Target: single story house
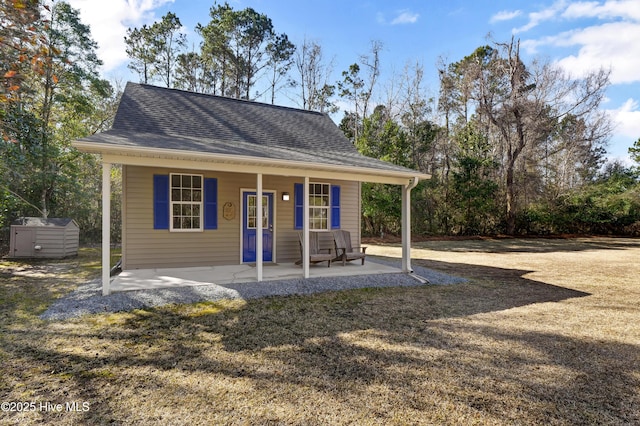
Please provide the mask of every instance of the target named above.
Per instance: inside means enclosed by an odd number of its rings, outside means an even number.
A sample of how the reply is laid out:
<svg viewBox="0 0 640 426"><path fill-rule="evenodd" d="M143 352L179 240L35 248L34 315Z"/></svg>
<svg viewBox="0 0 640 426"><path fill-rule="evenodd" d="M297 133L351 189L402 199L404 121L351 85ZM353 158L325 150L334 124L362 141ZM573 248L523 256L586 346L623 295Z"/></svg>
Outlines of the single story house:
<svg viewBox="0 0 640 426"><path fill-rule="evenodd" d="M331 239L331 229L350 230L355 246L360 243L361 182L379 182L403 186L403 270L410 273L410 193L419 180L429 176L413 170L361 155L326 114L292 108L140 84L127 83L111 130L75 141L73 145L82 151L101 155L103 166L103 239L102 278L104 294L109 294L110 213L110 173L112 164L121 164L123 169L122 269L227 265L256 263L256 280L262 281L263 264L271 262L292 262L300 259L299 232L303 235L303 252L309 254L309 231L320 231L324 239ZM309 256L302 256L301 276L309 277Z"/></svg>

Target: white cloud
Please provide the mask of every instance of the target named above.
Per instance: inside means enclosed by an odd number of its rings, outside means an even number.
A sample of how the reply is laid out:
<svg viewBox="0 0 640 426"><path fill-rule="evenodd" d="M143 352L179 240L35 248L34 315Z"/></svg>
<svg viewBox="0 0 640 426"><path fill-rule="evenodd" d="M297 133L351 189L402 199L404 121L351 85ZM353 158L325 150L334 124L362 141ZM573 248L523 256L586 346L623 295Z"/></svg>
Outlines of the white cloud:
<svg viewBox="0 0 640 426"><path fill-rule="evenodd" d="M640 20L640 3L636 0L609 0L601 4L602 3L595 1L584 1L571 3L562 15L565 18L571 19L582 18L597 18L601 19L612 18L621 18L635 20Z"/></svg>
<svg viewBox="0 0 640 426"><path fill-rule="evenodd" d="M528 14L529 22L523 26L515 29L512 31L515 33L525 32L537 26L541 23L545 21L551 20L559 16L564 9L566 8L567 2L566 0L558 0L549 7L538 12L532 12Z"/></svg>
<svg viewBox="0 0 640 426"><path fill-rule="evenodd" d="M580 77L586 73L603 67L611 69L611 84L616 85L625 84L624 90L636 98L608 100L608 104L618 105L606 110L616 126L611 140L610 153L621 158L625 157L627 147L640 136L640 100L635 94L640 92L640 36L640 0L563 1L558 0L550 7L542 11L529 14L529 22L513 32L527 31L547 21L561 21L562 25L573 29L559 33L551 34L535 39L523 40L521 46L529 54L534 55L540 53L557 56L564 55L556 62L575 77Z"/></svg>
<svg viewBox="0 0 640 426"><path fill-rule="evenodd" d="M607 110L616 125L616 135L628 138L632 141L637 140L640 136L640 101L630 98L625 101L623 105L616 109L611 110Z"/></svg>
<svg viewBox="0 0 640 426"><path fill-rule="evenodd" d="M559 64L574 75L579 76L602 67L611 69L611 83L618 84L640 82L640 34L640 1L633 0L582 1L567 3L561 0L536 16L557 16L560 9L565 8L558 16L565 21L577 21L575 25L580 25L580 19L595 19L600 22L562 33L533 40L525 40L520 44L529 54L537 54L541 47L548 46L553 47L579 49L572 54L558 60ZM532 18L525 27L542 22L541 20Z"/></svg>
<svg viewBox="0 0 640 426"><path fill-rule="evenodd" d="M611 68L611 83L616 84L640 82L640 42L640 23L626 22L614 22L565 32L554 36L550 36L536 40L526 40L520 44L531 54L535 54L541 46L566 47L580 46L578 52L563 58L557 62L574 76L579 76L600 68Z"/></svg>
<svg viewBox="0 0 640 426"><path fill-rule="evenodd" d="M511 20L517 17L522 15L522 11L521 10L511 11L504 10L499 12L492 16L489 22L492 23Z"/></svg>
<svg viewBox="0 0 640 426"><path fill-rule="evenodd" d="M398 12L398 15L391 21L391 25L407 24L411 24L416 23L420 15L405 9Z"/></svg>
<svg viewBox="0 0 640 426"><path fill-rule="evenodd" d="M93 38L98 44L98 56L104 63L102 72L106 73L119 67L128 60L124 40L127 28L132 27L137 27L155 21L154 10L168 3L173 3L174 0L111 0L107 1L85 0L67 0L73 8L80 10L80 17L82 22L90 26Z"/></svg>

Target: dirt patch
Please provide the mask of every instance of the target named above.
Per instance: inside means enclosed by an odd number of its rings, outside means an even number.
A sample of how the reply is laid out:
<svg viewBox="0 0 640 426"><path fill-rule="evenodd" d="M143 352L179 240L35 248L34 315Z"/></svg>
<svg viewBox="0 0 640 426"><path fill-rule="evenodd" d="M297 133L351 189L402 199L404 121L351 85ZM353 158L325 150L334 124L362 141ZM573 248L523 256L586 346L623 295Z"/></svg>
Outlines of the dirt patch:
<svg viewBox="0 0 640 426"><path fill-rule="evenodd" d="M13 266L6 267L2 269L2 273L7 277L12 276L19 276L26 277L41 278L61 275L62 274L67 274L74 269L78 267L78 262L68 263L36 264L28 264L24 263Z"/></svg>

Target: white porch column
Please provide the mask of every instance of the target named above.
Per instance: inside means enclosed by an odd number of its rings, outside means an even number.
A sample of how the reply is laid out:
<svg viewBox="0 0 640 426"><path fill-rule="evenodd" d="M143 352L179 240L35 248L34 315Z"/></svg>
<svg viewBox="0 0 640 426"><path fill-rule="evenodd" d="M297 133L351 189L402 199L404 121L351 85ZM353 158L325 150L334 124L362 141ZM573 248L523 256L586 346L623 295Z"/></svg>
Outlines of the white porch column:
<svg viewBox="0 0 640 426"><path fill-rule="evenodd" d="M257 173L256 196L256 206L257 210L256 225L256 263L257 281L260 282L263 280L263 204L262 200L263 186L262 173Z"/></svg>
<svg viewBox="0 0 640 426"><path fill-rule="evenodd" d="M402 195L402 217L401 221L402 231L402 272L409 273L413 272L411 264L411 190L418 184L418 178L416 177L408 184L403 186Z"/></svg>
<svg viewBox="0 0 640 426"><path fill-rule="evenodd" d="M110 263L110 203L111 189L110 185L111 171L111 164L103 162L102 175L102 291L105 296L110 294L110 272L111 268Z"/></svg>
<svg viewBox="0 0 640 426"><path fill-rule="evenodd" d="M305 279L309 278L310 274L310 261L309 256L310 248L309 239L310 241L309 226L309 178L308 176L304 178L303 201L303 271L303 275Z"/></svg>

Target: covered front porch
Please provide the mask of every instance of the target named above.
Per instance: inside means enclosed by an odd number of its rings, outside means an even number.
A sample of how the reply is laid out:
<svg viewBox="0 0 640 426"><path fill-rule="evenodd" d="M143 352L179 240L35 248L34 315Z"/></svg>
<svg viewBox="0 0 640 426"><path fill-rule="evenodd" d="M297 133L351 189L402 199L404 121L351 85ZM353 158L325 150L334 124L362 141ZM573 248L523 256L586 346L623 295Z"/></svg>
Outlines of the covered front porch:
<svg viewBox="0 0 640 426"><path fill-rule="evenodd" d="M238 173L238 169L247 168L246 164L224 164L213 161L178 160L172 159L162 163L165 170L195 170L199 172L216 171L218 176L226 176L235 168L235 184L242 178L243 188L248 188L255 193L267 193L264 183L265 176L284 180L297 175L301 192L301 230L293 230L293 223L284 223L274 227L264 216L269 209L263 209L263 197L255 197L255 261L245 262L240 258L238 264L223 263L213 266L190 265L186 267L174 264L170 267L154 268L155 265L136 267L125 267L124 259L129 251L123 242L123 273L114 279L110 278L110 229L111 225L110 186L111 164L119 164L152 170L158 159L122 154L103 154L102 192L103 234L102 285L103 295L132 290L173 288L215 284L219 285L304 278L334 277L360 275L375 275L391 273L412 274L410 251L411 232L410 221L411 192L420 178L406 173L390 172L386 174L376 172L359 173L352 171L349 175L341 169L315 170L311 167L305 170L288 167L274 167L253 164L253 168L267 173ZM310 193L311 179L348 182L376 182L400 185L402 189L402 260L399 269L368 262L361 266L358 261L344 266L337 263L328 268L323 265L313 265L310 260ZM280 262L274 256L273 260L263 258L264 231L274 232L274 228L282 234L288 233L297 240L300 233L301 266L289 263L290 259ZM182 253L185 246L172 246L170 242L164 241L155 245L151 243L138 251L156 250L158 246L164 250L186 258ZM276 202L282 197L282 203L292 211L294 206L285 202L282 193L293 188L271 187ZM235 238L240 228L237 222L225 221L227 234ZM149 230L151 225L133 231L144 232L143 239L151 241ZM241 207L243 202L230 197L241 195L232 190L225 200L232 200ZM359 229L359 204L356 213L352 229ZM192 237L202 235L201 233L179 233ZM249 210L240 208L243 219ZM159 266L170 264L165 255L164 264L158 261ZM236 249L225 250L235 256ZM359 197L359 186L353 195ZM179 235L165 230L166 235ZM358 236L354 245L359 243ZM241 194L247 189L240 189ZM123 205L132 203L125 201Z"/></svg>
<svg viewBox="0 0 640 426"><path fill-rule="evenodd" d="M188 287L208 285L222 285L255 282L257 273L255 264L198 267L174 268L139 269L124 271L111 279L110 287L112 292L121 292L139 290L168 289L180 287ZM401 273L401 269L381 263L368 261L363 265L358 262L348 263L344 266L335 262L330 268L320 265L310 265L308 278L335 277L375 275ZM302 268L294 263L276 264L264 264L262 275L262 281L275 281L302 278Z"/></svg>

